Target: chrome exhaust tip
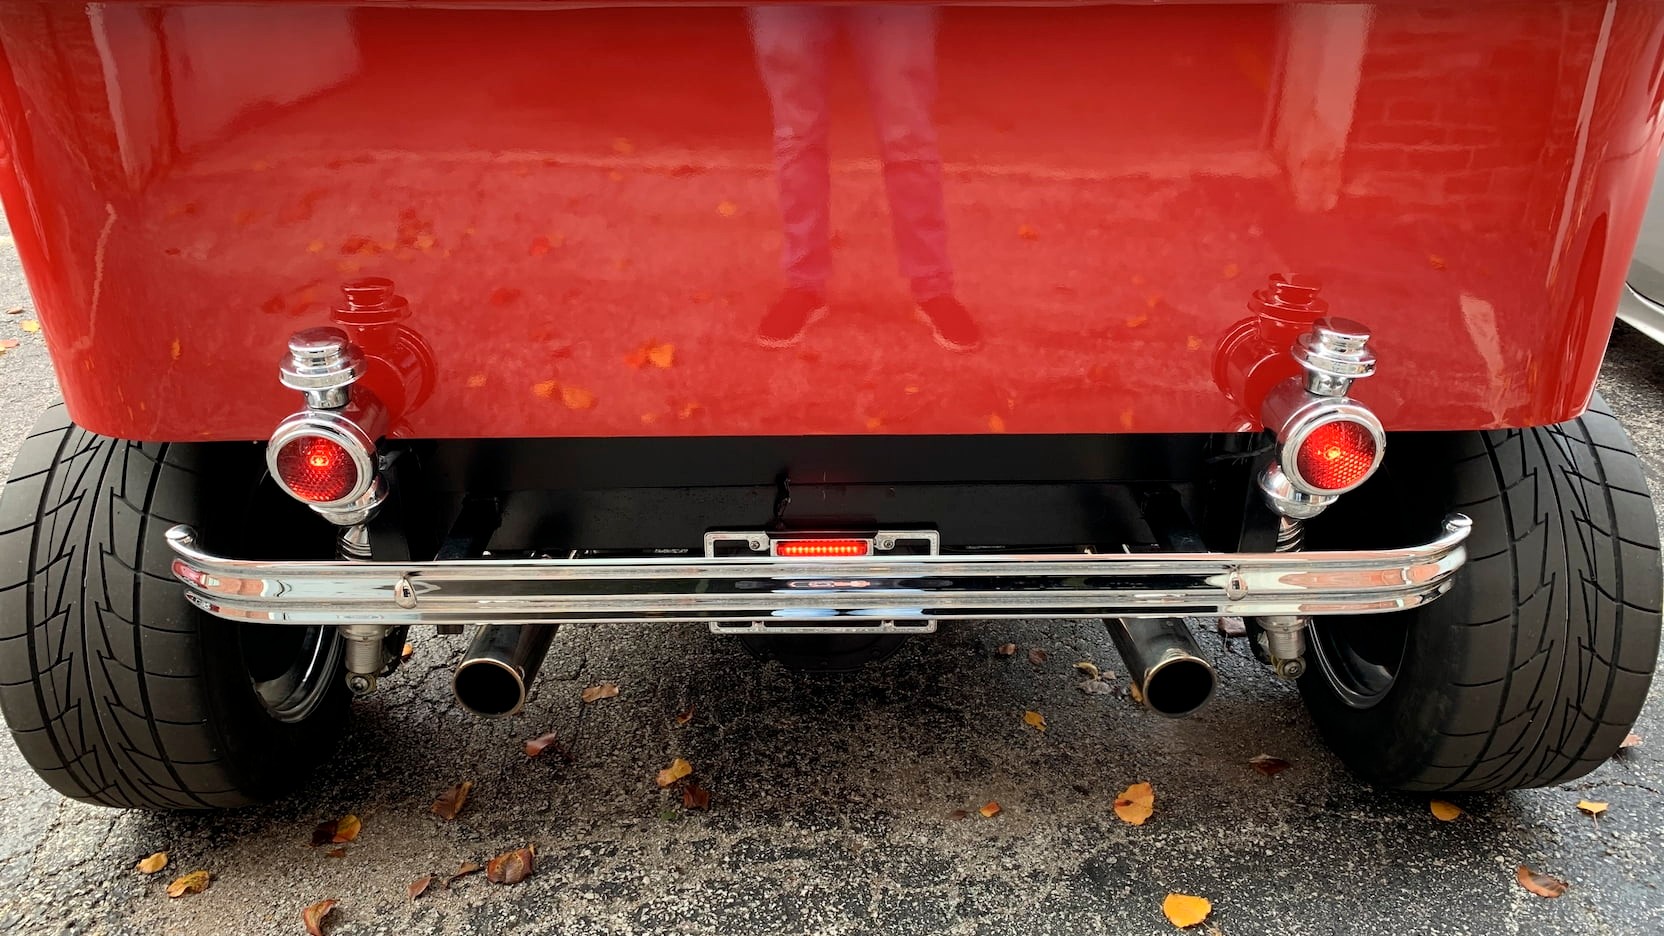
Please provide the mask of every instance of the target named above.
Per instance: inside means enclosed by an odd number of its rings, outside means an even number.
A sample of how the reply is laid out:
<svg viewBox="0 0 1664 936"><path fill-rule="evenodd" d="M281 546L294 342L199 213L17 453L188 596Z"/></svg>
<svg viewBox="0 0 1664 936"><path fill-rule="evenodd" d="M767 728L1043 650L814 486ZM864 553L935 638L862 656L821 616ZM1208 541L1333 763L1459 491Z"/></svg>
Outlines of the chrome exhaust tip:
<svg viewBox="0 0 1664 936"><path fill-rule="evenodd" d="M1202 657L1189 628L1181 617L1146 618L1112 618L1105 621L1111 637L1145 705L1160 716L1176 718L1192 715L1210 701L1216 688L1217 676L1213 665Z"/></svg>
<svg viewBox="0 0 1664 936"><path fill-rule="evenodd" d="M453 674L453 692L459 704L467 711L485 718L507 717L522 711L529 694L529 688L536 675L558 629L554 624L506 625L481 625L476 631L464 656Z"/></svg>

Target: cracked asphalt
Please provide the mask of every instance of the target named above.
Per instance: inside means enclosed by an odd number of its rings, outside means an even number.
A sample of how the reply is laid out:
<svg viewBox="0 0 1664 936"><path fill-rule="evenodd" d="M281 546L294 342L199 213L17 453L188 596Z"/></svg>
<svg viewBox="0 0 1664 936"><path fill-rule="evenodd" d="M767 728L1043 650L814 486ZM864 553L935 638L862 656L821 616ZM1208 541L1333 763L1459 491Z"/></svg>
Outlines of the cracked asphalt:
<svg viewBox="0 0 1664 936"><path fill-rule="evenodd" d="M1171 933L1159 905L1170 890L1210 897L1219 933L1652 933L1664 931L1657 857L1664 849L1664 711L1659 688L1636 731L1648 740L1578 782L1560 788L1458 799L1466 814L1453 823L1436 822L1422 797L1374 791L1349 776L1319 742L1294 692L1269 677L1240 640L1203 639L1223 675L1218 700L1195 719L1159 720L1124 696L1082 693L1076 660L1122 670L1101 625L1041 620L954 627L854 676L810 677L755 663L738 645L694 628L573 627L561 632L526 715L486 724L452 704L447 679L463 638L419 637L410 663L355 709L348 743L300 796L266 808L211 815L120 812L65 801L38 781L9 744L0 744L0 933L301 933L300 909L322 898L339 899L329 933L918 933L1000 934ZM1664 478L1664 350L1620 325L1601 386L1635 436L1656 492ZM23 341L0 359L0 475L56 387L42 341L18 327L30 315L0 315L0 337ZM538 846L537 872L526 882L504 888L475 875L411 901L409 883L530 842ZM708 812L688 812L652 779L674 756L687 758L713 797ZM363 832L339 858L308 846L314 824L347 813L363 817ZM1138 780L1155 785L1156 816L1139 829L1118 822L1110 807L1118 791ZM1514 866L1523 863L1569 880L1564 898L1542 901L1514 883ZM30 304L9 238L0 250L0 308ZM465 778L477 784L460 818L444 824L428 813L436 795ZM199 867L215 875L206 893L170 901L163 890L174 874ZM573 759L523 757L521 741L554 730ZM147 878L132 871L136 859L161 849L172 855L168 872ZM599 680L618 683L618 697L584 706L578 693ZM1245 763L1266 752L1294 765L1269 779ZM1043 663L995 653L1007 641L1049 652ZM1611 803L1598 825L1573 807L1582 797ZM1044 735L1022 724L1027 708L1046 714ZM988 820L974 810L991 799L1004 811ZM674 718L691 704L695 717L683 727Z"/></svg>

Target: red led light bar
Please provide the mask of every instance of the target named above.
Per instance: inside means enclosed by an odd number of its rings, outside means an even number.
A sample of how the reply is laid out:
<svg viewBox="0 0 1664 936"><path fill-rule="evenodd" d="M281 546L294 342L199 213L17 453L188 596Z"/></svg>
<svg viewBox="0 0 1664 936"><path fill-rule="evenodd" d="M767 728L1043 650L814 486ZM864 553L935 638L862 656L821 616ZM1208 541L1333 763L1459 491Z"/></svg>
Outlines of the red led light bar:
<svg viewBox="0 0 1664 936"><path fill-rule="evenodd" d="M869 554L869 547L866 540L858 539L795 539L775 542L775 555L782 557L797 558L820 557L844 557L865 556Z"/></svg>

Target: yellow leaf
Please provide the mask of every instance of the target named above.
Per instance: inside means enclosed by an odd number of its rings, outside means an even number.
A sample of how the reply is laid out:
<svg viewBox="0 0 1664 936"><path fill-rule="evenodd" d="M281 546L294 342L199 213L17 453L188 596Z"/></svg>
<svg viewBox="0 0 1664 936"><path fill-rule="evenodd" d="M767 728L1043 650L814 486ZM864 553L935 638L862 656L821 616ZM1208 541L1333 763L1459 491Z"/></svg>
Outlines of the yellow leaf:
<svg viewBox="0 0 1664 936"><path fill-rule="evenodd" d="M979 809L979 813L986 818L991 818L1001 812L1002 808L998 802L991 800Z"/></svg>
<svg viewBox="0 0 1664 936"><path fill-rule="evenodd" d="M1115 802L1113 807L1116 814L1123 821L1133 825L1142 825L1153 813L1154 792L1152 787L1147 781L1130 785Z"/></svg>
<svg viewBox="0 0 1664 936"><path fill-rule="evenodd" d="M1036 711L1030 710L1024 712L1023 721L1028 725L1043 733L1046 731L1046 724L1044 716Z"/></svg>
<svg viewBox="0 0 1664 936"><path fill-rule="evenodd" d="M206 889L210 882L211 876L207 870L196 870L180 876L170 883L167 889L167 893L170 898L176 898L189 894L199 893Z"/></svg>
<svg viewBox="0 0 1664 936"><path fill-rule="evenodd" d="M137 862L136 870L143 874L154 874L165 868L168 862L168 856L166 852L157 852Z"/></svg>
<svg viewBox="0 0 1664 936"><path fill-rule="evenodd" d="M354 841L357 837L361 829L361 821L356 815L348 814L337 821L335 835L331 838L332 843L339 844Z"/></svg>
<svg viewBox="0 0 1664 936"><path fill-rule="evenodd" d="M663 369L671 367L674 360L674 345L668 344L651 345L647 352L647 360L655 367Z"/></svg>
<svg viewBox="0 0 1664 936"><path fill-rule="evenodd" d="M588 703L618 696L619 688L615 683L606 682L585 688L581 694L582 701Z"/></svg>
<svg viewBox="0 0 1664 936"><path fill-rule="evenodd" d="M1432 800L1429 804L1432 814L1441 821L1452 821L1461 816L1463 812L1460 808L1453 804L1442 800Z"/></svg>
<svg viewBox="0 0 1664 936"><path fill-rule="evenodd" d="M39 322L35 320L24 320L19 323L19 327L25 332L32 333L38 332L40 328Z"/></svg>
<svg viewBox="0 0 1664 936"><path fill-rule="evenodd" d="M1211 911L1211 902L1205 898L1175 893L1169 893L1163 901L1162 908L1164 914L1175 927L1185 928L1199 924L1207 918Z"/></svg>
<svg viewBox="0 0 1664 936"><path fill-rule="evenodd" d="M662 788L669 786L692 772L691 764L683 758L675 758L669 767L658 772L657 779L657 785Z"/></svg>
<svg viewBox="0 0 1664 936"><path fill-rule="evenodd" d="M1131 697L1135 702L1143 704L1143 694L1139 686L1135 683L1129 683L1128 690Z"/></svg>
<svg viewBox="0 0 1664 936"><path fill-rule="evenodd" d="M400 656L400 660L408 660L414 653L414 645L408 642L403 645Z"/></svg>
<svg viewBox="0 0 1664 936"><path fill-rule="evenodd" d="M580 410L592 408L595 403L595 397L590 391L577 387L561 387L561 398L564 405L569 409Z"/></svg>
<svg viewBox="0 0 1664 936"><path fill-rule="evenodd" d="M1597 816L1607 811L1609 804L1605 802L1592 801L1586 800L1580 800L1576 805L1577 809L1587 815L1592 816Z"/></svg>
<svg viewBox="0 0 1664 936"><path fill-rule="evenodd" d="M1101 674L1099 669L1092 661L1079 661L1074 664L1075 669L1081 673L1089 679L1098 679Z"/></svg>

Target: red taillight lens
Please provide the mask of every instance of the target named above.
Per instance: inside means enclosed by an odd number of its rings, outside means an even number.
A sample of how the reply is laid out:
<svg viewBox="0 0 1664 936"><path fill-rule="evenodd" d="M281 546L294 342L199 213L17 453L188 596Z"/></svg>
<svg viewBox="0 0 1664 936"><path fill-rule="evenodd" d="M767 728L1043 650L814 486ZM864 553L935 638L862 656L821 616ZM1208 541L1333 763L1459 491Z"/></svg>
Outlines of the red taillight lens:
<svg viewBox="0 0 1664 936"><path fill-rule="evenodd" d="M807 557L864 556L868 554L868 543L863 539L806 539L776 542L776 555L782 557L800 558Z"/></svg>
<svg viewBox="0 0 1664 936"><path fill-rule="evenodd" d="M293 439L283 445L276 456L276 468L282 480L296 497L312 503L329 503L347 497L359 482L358 468L350 454L340 443L322 436L304 435Z"/></svg>
<svg viewBox="0 0 1664 936"><path fill-rule="evenodd" d="M1369 428L1357 422L1342 420L1323 424L1310 431L1301 443L1297 453L1297 466L1300 477L1310 486L1325 491L1341 491L1356 485L1369 475L1374 466L1378 453L1376 441Z"/></svg>

